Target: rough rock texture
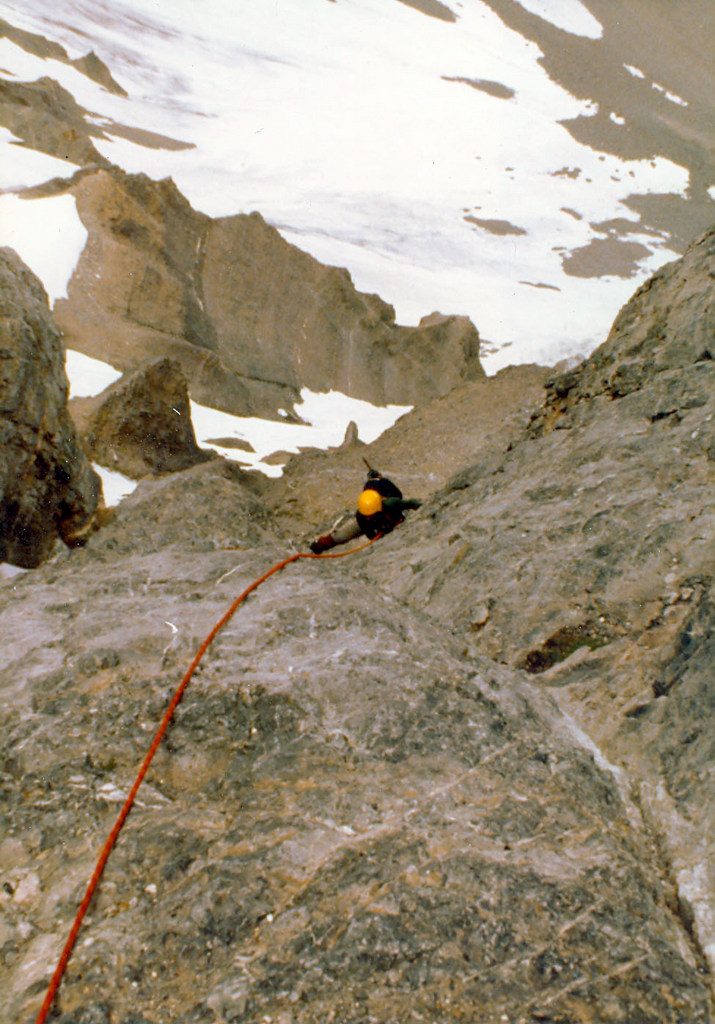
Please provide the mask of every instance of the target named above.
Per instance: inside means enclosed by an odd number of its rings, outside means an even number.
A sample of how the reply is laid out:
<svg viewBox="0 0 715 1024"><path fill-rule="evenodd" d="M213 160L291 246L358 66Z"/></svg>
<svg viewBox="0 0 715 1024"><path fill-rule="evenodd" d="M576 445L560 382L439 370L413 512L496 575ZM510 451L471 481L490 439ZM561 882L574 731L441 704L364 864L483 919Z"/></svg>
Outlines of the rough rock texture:
<svg viewBox="0 0 715 1024"><path fill-rule="evenodd" d="M715 231L711 229L692 245L682 259L663 267L639 289L618 315L605 343L599 347L587 362L576 369L557 376L551 381L545 410L535 423L536 432L565 427L561 417L567 416L579 402L603 395L616 400L652 385L660 385L652 395L658 399L651 411L652 420L675 416L681 404L682 389L690 385L689 367L713 360L715 345L715 304L712 285L715 259Z"/></svg>
<svg viewBox="0 0 715 1024"><path fill-rule="evenodd" d="M293 565L256 594L220 636L186 697L116 848L60 993L58 1012L63 1023L283 1021L298 1024L419 1021L620 1022L705 1024L710 1019L706 981L648 833L609 771L598 765L570 722L527 676L466 652L460 637L389 594L374 581L382 562L406 550L398 532L354 560ZM31 1021L97 852L167 700L194 649L237 591L283 554L253 480L217 461L141 486L86 548L6 585L0 593L0 636L12 639L11 659L0 672L6 719L0 737L3 750L2 860L6 867L0 899L1 1005L7 1020ZM191 525L206 510L203 532Z"/></svg>
<svg viewBox="0 0 715 1024"><path fill-rule="evenodd" d="M0 560L24 567L35 567L49 555L58 536L68 544L78 543L91 522L101 493L99 480L82 452L66 408L67 388L62 344L48 307L47 297L39 281L12 250L1 249L0 258Z"/></svg>
<svg viewBox="0 0 715 1024"><path fill-rule="evenodd" d="M471 383L404 418L372 447L354 443L292 462L284 481L272 482L217 459L142 483L87 545L0 584L0 793L0 1017L32 1021L100 848L171 695L199 644L242 588L291 551L297 533L347 501L363 476L362 455L427 501L400 529L351 559L293 564L253 595L218 637L190 686L112 856L63 984L55 1015L64 1024L398 1024L416 1020L434 1024L711 1024L715 941L712 772L713 364L706 345L712 313L713 231L636 295L591 361L551 380L539 411L544 372L530 366Z"/></svg>
<svg viewBox="0 0 715 1024"><path fill-rule="evenodd" d="M240 413L271 413L297 399L302 386L325 390L333 388L381 404L414 404L446 393L459 383L484 376L479 360L479 335L469 318L430 315L416 329L396 325L393 309L378 297L357 292L346 270L325 266L288 243L256 213L213 220L194 211L170 180L155 182L142 175L127 175L113 167L78 174L69 187L89 236L65 299L58 300L54 310L68 346L105 360L126 371L150 355L167 355L180 361L195 400Z"/></svg>
<svg viewBox="0 0 715 1024"><path fill-rule="evenodd" d="M378 575L391 591L448 625L474 650L531 673L545 687L558 688L559 699L614 762L626 768L645 813L652 821L681 900L682 911L703 951L715 960L715 883L712 838L715 833L715 803L709 779L713 761L713 677L707 666L712 640L713 523L713 459L715 455L715 373L709 347L713 337L713 282L715 230L702 237L681 260L660 271L621 312L608 339L583 366L552 381L544 408L504 455L492 455L456 476L410 527L409 553L385 550Z"/></svg>
<svg viewBox="0 0 715 1024"><path fill-rule="evenodd" d="M107 160L98 152L91 140L106 137L100 129L85 119L85 110L76 103L73 96L53 79L44 77L32 82L12 82L0 79L0 123L29 147L81 166L108 164Z"/></svg>
<svg viewBox="0 0 715 1024"><path fill-rule="evenodd" d="M399 419L395 426L370 445L362 445L350 432L339 450L310 452L289 458L282 477L275 481L265 498L277 519L295 536L302 531L309 535L328 527L340 510L353 508L364 479L366 458L370 464L396 479L405 493L412 497L425 498L444 486L458 470L489 453L500 455L514 438L522 433L544 398L544 383L551 371L543 367L526 365L506 368L494 376L463 384L443 397L419 406Z"/></svg>
<svg viewBox="0 0 715 1024"><path fill-rule="evenodd" d="M116 469L134 479L150 474L175 472L208 460L212 455L198 447L192 422L186 381L177 362L167 358L159 358L142 363L137 369L125 375L96 397L72 400L70 411L91 458L104 466Z"/></svg>

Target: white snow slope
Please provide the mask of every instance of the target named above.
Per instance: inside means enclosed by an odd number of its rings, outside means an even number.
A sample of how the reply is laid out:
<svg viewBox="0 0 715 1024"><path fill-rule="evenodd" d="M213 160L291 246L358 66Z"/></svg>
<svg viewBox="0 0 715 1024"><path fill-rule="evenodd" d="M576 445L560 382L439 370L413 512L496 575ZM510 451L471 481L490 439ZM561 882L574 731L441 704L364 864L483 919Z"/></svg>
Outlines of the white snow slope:
<svg viewBox="0 0 715 1024"><path fill-rule="evenodd" d="M587 352L604 337L617 310L641 280L674 255L666 237L635 233L629 239L646 247L637 278L567 276L561 255L597 238L589 222L620 218L637 223L637 215L622 202L630 193L685 193L689 172L663 158L632 162L597 152L575 141L558 121L595 112L595 105L575 99L545 73L537 46L510 29L480 0L450 0L442 6L455 20L429 17L412 5L394 0L178 0L166 5L153 0L25 0L20 10L0 1L0 11L11 23L61 42L74 58L94 48L129 94L127 99L109 93L64 63L32 57L7 40L0 40L0 75L17 79L56 78L99 123L120 122L194 144L192 149L151 149L117 136L96 146L119 166L158 178L170 175L196 208L215 216L258 210L290 240L325 262L348 267L358 288L377 293L395 305L399 321L411 324L430 311L468 314L500 351L484 359L489 373L510 362L553 362L565 355ZM578 0L523 0L523 6L567 31L597 40L600 24ZM468 85L475 82L500 83L507 99Z"/></svg>

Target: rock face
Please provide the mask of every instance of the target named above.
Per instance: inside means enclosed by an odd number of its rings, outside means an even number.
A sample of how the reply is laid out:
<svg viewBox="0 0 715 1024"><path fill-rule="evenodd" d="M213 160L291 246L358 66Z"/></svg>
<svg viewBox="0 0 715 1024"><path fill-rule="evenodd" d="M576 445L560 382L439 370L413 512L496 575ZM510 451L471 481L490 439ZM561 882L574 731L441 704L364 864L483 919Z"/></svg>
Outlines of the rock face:
<svg viewBox="0 0 715 1024"><path fill-rule="evenodd" d="M347 271L326 266L289 244L257 214L220 219L212 224L207 237L203 278L207 312L215 325L223 357L237 372L296 391L303 385L315 390L331 387L378 404L412 404L447 393L460 382L484 375L479 360L479 335L467 317L446 317L436 314L424 318L416 329L396 326L394 309L376 296L357 292Z"/></svg>
<svg viewBox="0 0 715 1024"><path fill-rule="evenodd" d="M0 648L11 653L0 667L1 863L6 866L0 896L1 1011L9 1021L33 1019L98 853L172 693L199 645L239 592L285 555L314 515L346 501L362 478L362 455L427 501L401 528L351 559L293 564L258 590L219 634L185 696L110 861L60 992L56 1013L62 1024L213 1024L272 1021L284 1024L402 1024L407 1021L542 1024L711 1024L713 1001L713 807L712 560L713 363L705 343L712 306L713 232L636 295L591 361L550 380L542 406L544 371L528 366L470 383L403 418L383 439L293 461L284 481L268 481L217 459L142 483L87 545L0 585ZM468 467L444 480L460 460Z"/></svg>
<svg viewBox="0 0 715 1024"><path fill-rule="evenodd" d="M171 181L154 182L142 175L127 175L113 167L78 174L69 187L89 236L66 298L57 302L54 311L68 345L127 370L151 355L171 356L180 362L196 400L239 413L273 413L296 400L303 385L316 390L336 389L378 404L412 404L442 395L460 383L481 377L478 331L467 318L430 315L414 328L397 326L393 309L378 297L357 292L347 271L325 266L288 243L256 213L213 220L193 210Z"/></svg>
<svg viewBox="0 0 715 1024"><path fill-rule="evenodd" d="M397 481L405 493L412 497L425 498L445 486L455 473L479 456L501 456L509 443L523 432L544 397L544 384L550 372L544 367L528 366L508 367L494 376L463 384L445 396L416 408L399 419L394 427L368 446L344 444L340 451L306 453L289 460L283 476L274 482L265 499L277 520L294 536L304 533L306 538L329 527L341 509L353 509L365 475L364 459Z"/></svg>
<svg viewBox="0 0 715 1024"><path fill-rule="evenodd" d="M164 357L145 362L94 398L73 400L70 411L81 433L83 442L91 457L102 465L116 469L134 479L150 474L175 472L207 460L213 456L198 447L192 423L186 381L177 362Z"/></svg>
<svg viewBox="0 0 715 1024"><path fill-rule="evenodd" d="M400 542L397 534L352 561L295 565L261 589L220 636L184 701L117 846L61 991L60 1021L147 1022L291 1021L295 1024L378 1021L597 1021L707 1024L708 996L696 950L663 884L652 841L611 772L598 765L570 722L525 674L468 653L461 639L374 582L384 558ZM4 1015L22 1021L34 1014L95 857L165 703L195 648L237 591L285 553L255 480L217 461L141 485L120 507L115 521L66 562L58 560L0 594L0 634L13 636L13 662L0 670L6 721L0 735L5 766L2 858L7 868L0 906Z"/></svg>
<svg viewBox="0 0 715 1024"><path fill-rule="evenodd" d="M411 527L409 556L401 543L383 545L379 578L394 593L454 629L473 650L530 673L544 687L554 688L561 704L631 778L644 813L652 821L695 938L711 960L715 954L715 878L712 874L715 804L707 780L713 757L713 679L706 666L712 642L713 506L715 375L712 358L715 231L703 236L681 260L660 271L621 312L608 339L582 367L552 380L545 405L506 453L491 455L455 477Z"/></svg>
<svg viewBox="0 0 715 1024"><path fill-rule="evenodd" d="M106 160L96 149L90 139L105 137L101 130L85 119L85 111L76 102L73 96L53 79L44 77L32 82L16 82L0 81L0 124L6 127L29 147L81 166L107 164Z"/></svg>
<svg viewBox="0 0 715 1024"><path fill-rule="evenodd" d="M49 555L58 536L67 544L79 543L91 523L100 492L100 482L80 448L67 409L67 385L61 341L49 311L46 295L39 281L10 249L1 249L0 254L0 466L0 559L22 567L36 567Z"/></svg>
<svg viewBox="0 0 715 1024"><path fill-rule="evenodd" d="M707 781L712 762L712 606L708 498L713 367L680 304L686 301L701 324L709 314L711 234L635 296L592 361L549 382L544 405L530 413L542 390L544 371L526 367L470 384L403 419L380 441L293 461L284 482L267 481L218 460L141 484L86 547L0 588L0 633L14 659L2 668L3 862L9 865L0 906L0 950L6 977L1 1006L10 1020L32 1018L104 838L167 701L195 650L238 592L290 550L289 539L325 501L333 463L338 494L362 455L385 470L404 464L424 497L471 442L480 461L453 477L398 530L351 560L293 565L260 589L219 635L188 691L113 855L61 990L58 1011L62 1022L213 1024L271 1019L292 1024L428 1021L707 1024L712 1020L712 803ZM630 389L618 396L605 384L628 361Z"/></svg>

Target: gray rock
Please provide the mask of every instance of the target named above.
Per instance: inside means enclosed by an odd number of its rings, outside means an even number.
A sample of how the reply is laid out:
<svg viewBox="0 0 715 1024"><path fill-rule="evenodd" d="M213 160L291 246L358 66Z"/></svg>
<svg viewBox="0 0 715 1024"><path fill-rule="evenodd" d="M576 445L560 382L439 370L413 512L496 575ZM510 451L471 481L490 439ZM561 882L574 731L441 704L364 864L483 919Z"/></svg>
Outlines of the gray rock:
<svg viewBox="0 0 715 1024"><path fill-rule="evenodd" d="M476 1005L497 1020L583 1020L582 1006L603 1021L707 1022L708 994L682 920L665 899L649 834L631 822L616 781L572 735L560 711L521 674L467 655L449 631L387 595L363 571L382 559L377 547L359 561L294 565L257 592L219 636L186 695L111 860L62 989L59 1011L97 1015L99 997L118 1021L137 1014L149 1021L290 1020L301 1023L473 1019ZM97 549L101 534L65 567L47 567L10 599L0 594L0 633L12 632L29 667L37 657L39 608L74 595L73 627L58 638L58 654L91 664L82 652L115 650L119 658L94 661L94 675L60 679L24 672L33 710L15 708L0 735L4 761L4 830L11 839L38 834L41 851L15 860L18 872L33 864L46 902L23 911L43 938L66 932L95 854L172 691L194 649L237 591L283 554L266 544L237 554L166 548L129 559ZM28 1018L42 994L26 984L38 938L20 942L6 969L8 1019ZM12 667L0 673L4 695L15 676ZM168 622L177 628L176 645L167 652Z"/></svg>
<svg viewBox="0 0 715 1024"><path fill-rule="evenodd" d="M79 553L76 562L88 559L141 555L174 547L184 550L207 551L231 547L246 549L266 540L272 534L272 518L260 499L264 481L255 474L244 473L235 463L216 458L178 473L142 480L134 492L121 503L119 513L92 539L87 552Z"/></svg>
<svg viewBox="0 0 715 1024"><path fill-rule="evenodd" d="M457 475L410 523L408 532L381 541L379 578L391 591L455 630L470 648L526 671L556 691L560 702L612 761L626 768L664 854L664 869L692 911L692 933L711 958L715 945L712 907L715 896L712 838L715 833L715 803L707 779L713 756L712 675L706 667L712 622L713 536L712 442L715 419L715 367L708 354L713 335L714 232L709 232L679 261L658 272L622 311L606 343L579 367L551 381L544 406L505 454L494 454ZM475 631L475 614L487 604L489 619ZM420 553L407 561L405 547Z"/></svg>
<svg viewBox="0 0 715 1024"><path fill-rule="evenodd" d="M80 543L92 523L100 492L99 480L80 448L67 408L67 386L63 349L41 284L11 249L0 250L0 468L0 559L25 568L37 566L51 553L58 536L69 545Z"/></svg>

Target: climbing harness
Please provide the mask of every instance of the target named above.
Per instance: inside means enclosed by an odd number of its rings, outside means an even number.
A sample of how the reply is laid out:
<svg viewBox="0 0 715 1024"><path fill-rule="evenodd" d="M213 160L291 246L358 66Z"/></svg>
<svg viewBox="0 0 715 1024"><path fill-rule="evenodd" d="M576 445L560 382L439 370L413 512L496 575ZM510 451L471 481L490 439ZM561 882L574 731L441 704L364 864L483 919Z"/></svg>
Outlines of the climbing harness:
<svg viewBox="0 0 715 1024"><path fill-rule="evenodd" d="M198 649L168 706L127 797L105 842L77 912L69 934L36 1020L36 1024L45 1024L70 958L83 921L114 845L134 802L136 795L166 732L176 709L199 663L217 635L230 620L247 597L267 580L290 564L303 559L337 559L361 552L377 541L383 534L379 534L366 543L342 552L317 554L310 552L297 552L276 564L253 582L235 599L224 614L215 624Z"/></svg>

